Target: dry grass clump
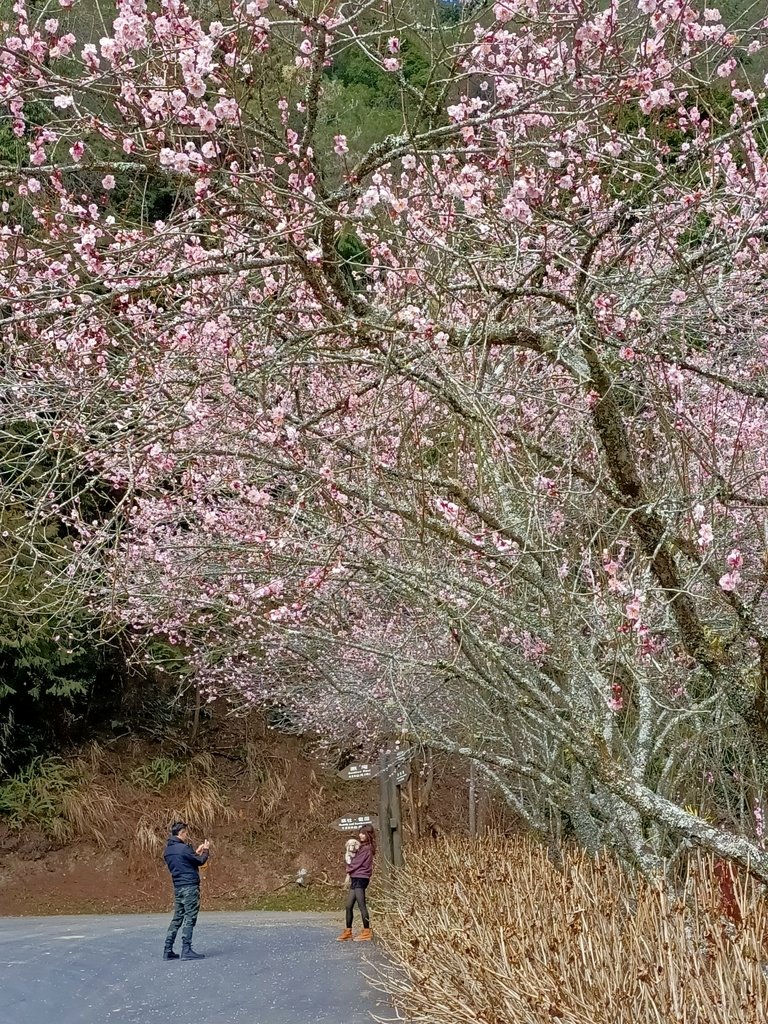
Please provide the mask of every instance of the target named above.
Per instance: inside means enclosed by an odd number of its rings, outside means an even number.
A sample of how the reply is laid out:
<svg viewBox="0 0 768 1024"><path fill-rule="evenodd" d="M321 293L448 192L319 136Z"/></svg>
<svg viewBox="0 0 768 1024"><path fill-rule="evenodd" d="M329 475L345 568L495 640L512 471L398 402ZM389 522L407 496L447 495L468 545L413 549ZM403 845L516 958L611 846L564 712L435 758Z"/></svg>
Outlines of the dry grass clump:
<svg viewBox="0 0 768 1024"><path fill-rule="evenodd" d="M95 782L91 761L82 759L66 762L57 757L37 757L15 775L0 784L0 813L14 830L32 826L38 828L57 842L64 843L78 836L90 837L104 844L104 831L108 829L117 807L116 799L102 786Z"/></svg>
<svg viewBox="0 0 768 1024"><path fill-rule="evenodd" d="M216 763L209 753L197 754L186 763L174 762L178 767L169 770L167 766L171 759L157 758L131 772L131 782L140 777L142 787L157 793L173 785L170 796L175 802L173 807L166 803L146 808L139 821L133 837L133 854L155 858L161 853L166 841L170 824L178 819L189 822L198 839L217 824L232 820L234 812L227 802L225 793L213 775Z"/></svg>
<svg viewBox="0 0 768 1024"><path fill-rule="evenodd" d="M70 826L74 835L93 838L103 846L107 843L106 835L111 829L118 807L117 800L108 790L92 781L88 781L85 785L63 792L61 800L63 816Z"/></svg>
<svg viewBox="0 0 768 1024"><path fill-rule="evenodd" d="M142 816L138 823L134 837L134 845L136 852L149 857L156 858L163 852L167 828L163 828L163 823L154 822L146 816Z"/></svg>
<svg viewBox="0 0 768 1024"><path fill-rule="evenodd" d="M181 818L193 824L196 829L206 831L216 823L230 820L235 816L227 803L224 792L215 777L215 763L213 757L206 752L193 756L186 769L183 790L184 800L178 812L174 811L173 817Z"/></svg>
<svg viewBox="0 0 768 1024"><path fill-rule="evenodd" d="M261 825L267 825L275 822L287 795L287 787L282 778L276 774L271 774L261 785L253 798L255 806L254 821Z"/></svg>
<svg viewBox="0 0 768 1024"><path fill-rule="evenodd" d="M658 1024L755 1024L764 1020L768 1003L768 980L763 970L766 915L759 887L747 880L737 884L736 896L744 924L738 928L720 916L720 893L710 859L692 860L673 900L662 885L631 877L608 855L594 860L575 850L566 854L562 873L547 859L546 851L532 841L447 841L423 847L409 855L408 868L398 875L387 898L382 933L395 968L384 980L405 1020L435 1024Z"/></svg>
<svg viewBox="0 0 768 1024"><path fill-rule="evenodd" d="M191 780L186 790L184 802L180 808L172 813L171 818L184 820L193 824L196 830L205 831L218 822L231 820L233 812L226 802L223 792L215 780L208 778Z"/></svg>
<svg viewBox="0 0 768 1024"><path fill-rule="evenodd" d="M253 805L252 818L254 823L264 826L274 824L285 811L285 804L288 791L284 776L287 770L287 765L285 759L264 756L261 747L249 743L246 747L246 760L244 776L253 787L252 793L245 800ZM283 774L273 766L275 759L282 764Z"/></svg>

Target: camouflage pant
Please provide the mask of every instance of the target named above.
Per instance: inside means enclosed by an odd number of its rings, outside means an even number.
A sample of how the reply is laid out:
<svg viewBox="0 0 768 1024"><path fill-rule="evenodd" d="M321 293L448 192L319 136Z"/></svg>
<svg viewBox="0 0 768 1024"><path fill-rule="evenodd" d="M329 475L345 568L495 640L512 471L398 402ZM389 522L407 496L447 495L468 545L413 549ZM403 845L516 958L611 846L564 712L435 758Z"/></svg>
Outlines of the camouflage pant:
<svg viewBox="0 0 768 1024"><path fill-rule="evenodd" d="M166 948L171 948L178 932L181 927L183 943L190 943L194 927L196 923L200 905L200 891L199 886L191 885L174 889L175 900L173 917L166 936Z"/></svg>

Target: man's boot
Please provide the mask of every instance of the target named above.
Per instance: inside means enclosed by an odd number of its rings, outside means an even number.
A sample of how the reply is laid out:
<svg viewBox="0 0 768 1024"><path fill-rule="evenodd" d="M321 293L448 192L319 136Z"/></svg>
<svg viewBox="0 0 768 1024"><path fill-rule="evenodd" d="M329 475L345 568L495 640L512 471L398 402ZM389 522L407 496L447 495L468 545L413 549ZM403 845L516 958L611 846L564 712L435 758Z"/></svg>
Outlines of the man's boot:
<svg viewBox="0 0 768 1024"><path fill-rule="evenodd" d="M166 943L163 954L163 960L172 960L179 959L179 955L173 951L172 944Z"/></svg>
<svg viewBox="0 0 768 1024"><path fill-rule="evenodd" d="M205 956L194 951L191 946L191 941L183 940L182 947L181 960L197 960L204 959Z"/></svg>

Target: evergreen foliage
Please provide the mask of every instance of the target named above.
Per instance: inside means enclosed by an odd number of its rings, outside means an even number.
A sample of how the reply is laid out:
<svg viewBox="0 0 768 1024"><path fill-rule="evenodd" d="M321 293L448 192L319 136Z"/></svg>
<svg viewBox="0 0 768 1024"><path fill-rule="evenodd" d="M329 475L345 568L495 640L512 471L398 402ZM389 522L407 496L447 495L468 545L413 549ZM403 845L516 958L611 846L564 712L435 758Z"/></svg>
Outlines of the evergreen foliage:
<svg viewBox="0 0 768 1024"><path fill-rule="evenodd" d="M102 642L102 624L96 616L71 598L70 575L76 571L77 536L68 522L66 510L75 506L93 519L108 496L95 492L78 466L56 464L39 455L51 424L18 422L10 409L7 418L0 417L0 771L11 771L31 755L70 735L115 687L116 651ZM46 508L45 516L33 516L32 511ZM98 688L104 696L95 697Z"/></svg>

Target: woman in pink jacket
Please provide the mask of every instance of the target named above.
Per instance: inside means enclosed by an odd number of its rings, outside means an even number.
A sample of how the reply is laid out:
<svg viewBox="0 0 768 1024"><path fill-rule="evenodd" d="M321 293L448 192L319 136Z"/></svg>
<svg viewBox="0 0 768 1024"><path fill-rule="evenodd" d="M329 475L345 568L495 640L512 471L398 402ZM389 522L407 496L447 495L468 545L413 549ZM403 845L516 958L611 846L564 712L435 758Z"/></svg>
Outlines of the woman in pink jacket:
<svg viewBox="0 0 768 1024"><path fill-rule="evenodd" d="M363 927L355 941L371 941L372 934L366 900L366 891L373 873L374 858L376 850L375 833L372 825L364 825L358 835L360 846L349 863L345 863L345 868L350 878L350 887L347 892L345 905L346 917L346 926L337 941L346 941L353 938L352 928L355 902L359 906Z"/></svg>

